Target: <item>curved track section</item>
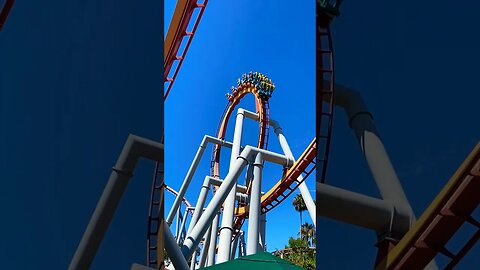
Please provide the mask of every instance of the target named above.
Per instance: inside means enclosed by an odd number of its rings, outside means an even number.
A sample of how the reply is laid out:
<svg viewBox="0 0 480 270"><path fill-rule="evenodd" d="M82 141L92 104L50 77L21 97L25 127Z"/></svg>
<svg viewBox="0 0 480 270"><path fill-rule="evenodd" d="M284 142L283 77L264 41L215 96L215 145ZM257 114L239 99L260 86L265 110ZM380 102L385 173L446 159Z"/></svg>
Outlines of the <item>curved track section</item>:
<svg viewBox="0 0 480 270"><path fill-rule="evenodd" d="M326 176L331 139L333 122L334 94L334 62L332 37L329 25L330 21L324 17L328 16L320 12L317 17L317 75L317 90L316 105L317 111L317 130L316 134L319 151L317 158L318 161L316 174L317 174L316 180L322 183L326 181Z"/></svg>
<svg viewBox="0 0 480 270"><path fill-rule="evenodd" d="M237 88L232 87L232 93L227 94L228 103L216 132L216 137L222 140L225 139L228 122L232 113L243 97L249 93L253 94L255 96L256 106L256 110L259 114L260 120L259 122L260 128L257 147L265 150L268 144L269 124L269 105L268 101L275 87L270 79L266 76L258 72L251 72L247 74L243 74L242 78L237 81ZM213 177L220 178L220 157L221 147L220 145L216 145L213 150L211 164L211 176Z"/></svg>
<svg viewBox="0 0 480 270"><path fill-rule="evenodd" d="M165 189L166 190L172 194L178 197L179 193L172 188L166 185L165 186L164 185ZM188 208L193 208L192 204L184 197L183 199L182 197L182 203ZM193 210L189 210L188 213L191 215L193 215Z"/></svg>
<svg viewBox="0 0 480 270"><path fill-rule="evenodd" d="M224 140L228 121L235 107L246 94L251 93L255 95L256 99L256 108L260 118L259 124L260 126L257 148L266 148L268 141L269 113L268 99L275 88L272 82L263 74L250 72L249 74L244 74L241 79L237 82L238 88L232 87L232 94L227 94L228 103L217 130L217 138ZM261 197L262 214L270 211L284 200L312 173L315 168L317 141L315 137L310 144L294 165L283 173L283 177L267 192ZM244 221L248 216L248 207L240 206L235 209L234 234L236 235L239 231ZM220 154L221 146L216 146L213 151L211 165L211 174L213 177L220 178ZM302 182L297 181L298 176L303 176Z"/></svg>

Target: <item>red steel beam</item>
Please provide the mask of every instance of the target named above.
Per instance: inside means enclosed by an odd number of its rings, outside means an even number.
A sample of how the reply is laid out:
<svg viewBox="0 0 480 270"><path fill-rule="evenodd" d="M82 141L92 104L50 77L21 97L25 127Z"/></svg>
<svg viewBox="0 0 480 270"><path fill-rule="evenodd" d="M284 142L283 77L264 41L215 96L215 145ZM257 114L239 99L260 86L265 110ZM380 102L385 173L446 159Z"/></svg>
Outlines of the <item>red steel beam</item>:
<svg viewBox="0 0 480 270"><path fill-rule="evenodd" d="M164 98L166 99L168 95L182 63L184 59L202 16L208 0L204 0L204 2L200 3L195 0L178 0L165 40L164 47L164 80L167 84ZM189 32L186 30L192 19L193 14L196 7L200 9L198 16L195 19L193 29ZM189 36L185 47L182 52L178 55L181 44L185 36ZM179 61L179 62L174 71L173 76L169 78L168 76L175 61Z"/></svg>

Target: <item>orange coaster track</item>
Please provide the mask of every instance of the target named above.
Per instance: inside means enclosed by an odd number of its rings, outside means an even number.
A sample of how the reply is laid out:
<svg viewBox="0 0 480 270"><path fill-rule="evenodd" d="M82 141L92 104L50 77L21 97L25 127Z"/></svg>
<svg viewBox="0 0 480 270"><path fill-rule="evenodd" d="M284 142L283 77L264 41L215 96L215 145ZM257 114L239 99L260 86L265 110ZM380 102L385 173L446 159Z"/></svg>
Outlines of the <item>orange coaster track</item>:
<svg viewBox="0 0 480 270"><path fill-rule="evenodd" d="M166 99L172 87L174 81L182 64L197 28L207 4L208 0L204 0L203 3L192 0L178 0L165 41L164 48L164 79L167 84L164 88L165 90L164 99ZM175 61L179 62L174 68L174 72L172 77L168 77L171 69ZM179 55L179 51L185 36L187 36L187 41ZM194 18L191 17L196 9L200 9L198 15ZM187 29L193 18L193 27L190 31Z"/></svg>
<svg viewBox="0 0 480 270"><path fill-rule="evenodd" d="M471 216L480 203L480 143L479 143L426 210L414 225L399 242L376 267L376 270L391 269L423 269L439 252L447 257L451 260L444 269L452 269L466 254L480 238L480 222ZM476 232L456 254L446 249L446 245L464 223L468 223L477 228Z"/></svg>

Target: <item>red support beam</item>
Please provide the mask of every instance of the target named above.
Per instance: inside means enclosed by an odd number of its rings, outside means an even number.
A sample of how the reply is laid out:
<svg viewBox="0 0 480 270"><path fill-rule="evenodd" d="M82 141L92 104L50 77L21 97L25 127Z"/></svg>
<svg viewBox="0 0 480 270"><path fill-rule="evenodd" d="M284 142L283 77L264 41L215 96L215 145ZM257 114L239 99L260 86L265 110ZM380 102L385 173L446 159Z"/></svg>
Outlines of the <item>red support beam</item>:
<svg viewBox="0 0 480 270"><path fill-rule="evenodd" d="M165 46L164 51L164 81L166 81L164 99L166 99L169 93L190 45L206 6L208 0L204 0L204 2L200 3L195 0L178 0L164 43ZM173 76L169 77L168 76L175 61L179 61L174 70ZM187 37L187 42L182 51L179 51L183 40L186 35ZM196 18L192 16L197 8L200 10ZM193 18L194 24L192 29L187 29Z"/></svg>

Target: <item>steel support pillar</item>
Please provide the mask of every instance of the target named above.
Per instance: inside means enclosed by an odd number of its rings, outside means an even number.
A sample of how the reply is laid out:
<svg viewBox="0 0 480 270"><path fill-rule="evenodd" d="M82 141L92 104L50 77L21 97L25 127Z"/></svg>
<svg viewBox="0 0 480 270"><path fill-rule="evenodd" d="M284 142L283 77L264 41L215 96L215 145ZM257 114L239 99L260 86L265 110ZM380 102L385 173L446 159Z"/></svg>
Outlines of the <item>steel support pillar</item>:
<svg viewBox="0 0 480 270"><path fill-rule="evenodd" d="M205 135L202 141L191 165L184 180L176 198L170 211L166 219L166 223L170 226L174 218L175 214L179 207L185 195L187 189L202 157L208 143L213 143L228 147L230 147L233 145L231 143L221 140L217 138Z"/></svg>
<svg viewBox="0 0 480 270"><path fill-rule="evenodd" d="M335 89L334 104L343 108L347 115L349 124L356 136L373 177L384 200L392 203L397 213L401 216L409 216L409 227L411 227L415 221L414 213L402 187L375 125L373 121L373 117L366 105L360 93L356 91L335 83ZM398 240L407 232L406 231L387 231L383 233L388 235ZM433 270L438 269L434 260L424 269Z"/></svg>
<svg viewBox="0 0 480 270"><path fill-rule="evenodd" d="M106 186L102 194L86 229L69 266L68 270L89 269L90 266L107 229L111 221L129 180L133 175L138 160L142 157L162 163L163 161L163 144L130 134L122 150L112 171Z"/></svg>
<svg viewBox="0 0 480 270"><path fill-rule="evenodd" d="M179 236L178 238L179 235L181 230L181 224L183 220L182 214L181 211L181 207L179 207L177 213L176 223L176 227L175 236L176 234L178 240Z"/></svg>
<svg viewBox="0 0 480 270"><path fill-rule="evenodd" d="M196 260L197 258L196 251L195 251L191 259L190 266L190 270L195 270L196 266Z"/></svg>
<svg viewBox="0 0 480 270"><path fill-rule="evenodd" d="M235 254L237 250L237 246L239 241L239 234L237 234L233 242L232 243L231 253L230 260L233 260L235 258Z"/></svg>
<svg viewBox="0 0 480 270"><path fill-rule="evenodd" d="M218 255L217 259L218 263L225 262L229 260L230 255L233 230L233 224L235 204L236 186L236 181L235 181L224 203L224 207L220 232ZM243 124L244 116L242 112L243 110L239 109L237 113L233 141L230 164L230 170L231 170L240 152Z"/></svg>
<svg viewBox="0 0 480 270"><path fill-rule="evenodd" d="M189 208L188 206L186 210L185 209L185 214L184 214L182 222L180 228L179 234L177 236L177 242L179 245L186 236L186 232L185 228L186 224L186 219L187 221Z"/></svg>
<svg viewBox="0 0 480 270"><path fill-rule="evenodd" d="M312 220L314 226L316 227L316 206L305 182L303 182L303 178L301 175L296 180L301 183L298 188L307 208L307 210ZM284 135L281 127L278 122L274 120L270 120L270 124L274 129L275 134L276 134L283 152L290 158L295 159L291 150Z"/></svg>
<svg viewBox="0 0 480 270"><path fill-rule="evenodd" d="M212 230L212 226L210 226L210 227L205 235L204 239L204 244L201 252L199 264L199 268L201 268L205 267L205 264L207 260L208 253L210 242Z"/></svg>
<svg viewBox="0 0 480 270"><path fill-rule="evenodd" d="M247 256L246 255L246 245L244 236L244 232L242 231L240 235L239 252L239 257Z"/></svg>
<svg viewBox="0 0 480 270"><path fill-rule="evenodd" d="M208 249L208 257L207 266L211 266L215 264L215 260L217 241L218 229L219 221L219 217L220 213L217 213L214 218L211 224L211 226L210 243Z"/></svg>
<svg viewBox="0 0 480 270"><path fill-rule="evenodd" d="M316 188L319 207L318 210L319 215L322 216L362 227L374 230L378 233L388 230L393 229L397 231L408 230L409 222L409 215L402 216L396 212L392 203L387 201L371 197L361 194L317 182Z"/></svg>
<svg viewBox="0 0 480 270"><path fill-rule="evenodd" d="M175 269L182 270L189 270L189 267L174 238L168 226L164 226L165 242L165 250L167 251L171 261L175 268Z"/></svg>
<svg viewBox="0 0 480 270"><path fill-rule="evenodd" d="M249 209L248 234L247 251L247 255L255 254L258 252L259 238L259 227L261 211L261 187L262 175L263 163L262 156L260 153L256 155L255 161L253 165L253 178L251 186L251 191Z"/></svg>
<svg viewBox="0 0 480 270"><path fill-rule="evenodd" d="M222 184L216 192L212 199L197 223L197 224L187 236L182 247L182 252L187 259L190 259L195 249L208 228L208 224L212 222L214 216L220 209L230 191L234 186L238 178L248 162L250 160L258 153L261 153L265 160L271 162L279 164L287 168L293 165L293 160L285 156L262 149L249 146L246 146L233 165L231 170L229 171ZM228 251L230 251L230 245L228 245ZM228 253L227 260L230 254Z"/></svg>
<svg viewBox="0 0 480 270"><path fill-rule="evenodd" d="M261 251L266 251L266 213L265 213L261 215L260 219L260 223L259 240L259 247Z"/></svg>
<svg viewBox="0 0 480 270"><path fill-rule="evenodd" d="M375 125L373 121L373 116L369 111L359 92L352 90L337 84L335 86L335 98L334 103L342 107L345 111L347 115L349 124L356 136L373 177L379 189L381 195L384 200L392 202L396 210L402 215L409 215L411 219L410 223L413 223L415 218L411 207L409 203L398 178Z"/></svg>
<svg viewBox="0 0 480 270"><path fill-rule="evenodd" d="M187 231L187 235L189 234L197 222L201 215L202 214L205 203L208 193L210 186L210 176L206 176L200 191L200 194L197 201L193 215L192 219L189 225L189 227Z"/></svg>

